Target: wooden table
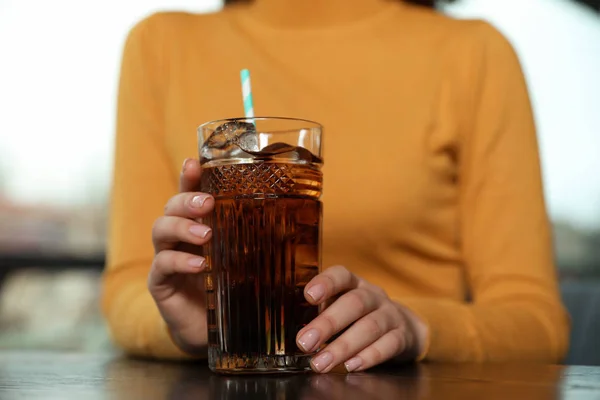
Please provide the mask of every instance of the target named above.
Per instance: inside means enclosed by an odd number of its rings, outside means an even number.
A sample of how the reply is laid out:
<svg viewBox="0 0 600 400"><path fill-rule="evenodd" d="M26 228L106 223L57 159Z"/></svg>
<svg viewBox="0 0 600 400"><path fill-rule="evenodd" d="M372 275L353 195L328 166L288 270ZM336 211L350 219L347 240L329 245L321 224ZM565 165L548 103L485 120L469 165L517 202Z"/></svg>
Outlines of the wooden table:
<svg viewBox="0 0 600 400"><path fill-rule="evenodd" d="M222 376L211 373L204 364L182 364L133 360L115 356L51 353L22 353L0 352L0 399L198 399L230 400L235 399L319 400L388 399L398 400L407 399L501 399L505 400L570 399L600 399L600 367L570 367L517 364L493 365L473 365L428 364L379 368L367 373L318 375L314 374L271 376Z"/></svg>

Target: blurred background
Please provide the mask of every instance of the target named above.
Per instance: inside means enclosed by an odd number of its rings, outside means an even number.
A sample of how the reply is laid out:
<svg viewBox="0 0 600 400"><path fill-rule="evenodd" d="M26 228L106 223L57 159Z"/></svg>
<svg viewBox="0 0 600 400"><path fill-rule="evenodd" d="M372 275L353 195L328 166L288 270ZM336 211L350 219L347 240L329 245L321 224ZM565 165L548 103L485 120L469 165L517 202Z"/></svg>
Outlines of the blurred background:
<svg viewBox="0 0 600 400"><path fill-rule="evenodd" d="M119 66L122 48L127 33L134 23L150 13L163 10L214 11L221 7L221 0L107 0L100 2L69 0L0 0L0 348L35 349L55 349L93 352L111 349L98 307L100 274L103 266ZM568 307L580 307L591 298L578 296L582 290L600 279L600 0L460 0L443 8L448 13L459 18L483 18L491 22L510 39L520 56L529 85L538 125L547 202L553 222L557 262Z"/></svg>

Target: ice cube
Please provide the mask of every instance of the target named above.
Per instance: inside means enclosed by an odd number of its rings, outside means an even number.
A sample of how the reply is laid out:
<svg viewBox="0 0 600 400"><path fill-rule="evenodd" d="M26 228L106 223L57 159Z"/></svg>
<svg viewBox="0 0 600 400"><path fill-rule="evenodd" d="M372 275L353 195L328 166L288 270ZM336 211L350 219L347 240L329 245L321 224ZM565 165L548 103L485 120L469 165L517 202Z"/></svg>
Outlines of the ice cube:
<svg viewBox="0 0 600 400"><path fill-rule="evenodd" d="M266 156L277 156L277 158L297 161L310 162L320 162L320 160L316 157L308 150L302 147L290 145L285 143L278 142L267 146L260 151L260 154Z"/></svg>
<svg viewBox="0 0 600 400"><path fill-rule="evenodd" d="M296 161L313 162L320 162L320 160L316 157L308 150L302 147L296 147L292 153L293 155L293 159L298 160Z"/></svg>
<svg viewBox="0 0 600 400"><path fill-rule="evenodd" d="M285 143L279 142L268 145L262 149L261 150L261 154L267 156L275 155L295 151L296 147Z"/></svg>
<svg viewBox="0 0 600 400"><path fill-rule="evenodd" d="M241 152L247 148L258 150L258 141L254 124L241 121L234 120L225 123L217 127L209 137L203 144L200 150L200 155L201 163L221 158L230 157L239 157Z"/></svg>
<svg viewBox="0 0 600 400"><path fill-rule="evenodd" d="M258 152L260 150L259 145L259 140L258 135L255 130L252 124L252 130L247 129L243 132L237 136L234 142L236 144L243 150L250 153Z"/></svg>
<svg viewBox="0 0 600 400"><path fill-rule="evenodd" d="M208 147L217 148L223 148L235 143L242 137L247 135L252 136L256 136L255 127L253 124L240 121L231 121L223 124L216 128L215 130L206 141L204 145Z"/></svg>

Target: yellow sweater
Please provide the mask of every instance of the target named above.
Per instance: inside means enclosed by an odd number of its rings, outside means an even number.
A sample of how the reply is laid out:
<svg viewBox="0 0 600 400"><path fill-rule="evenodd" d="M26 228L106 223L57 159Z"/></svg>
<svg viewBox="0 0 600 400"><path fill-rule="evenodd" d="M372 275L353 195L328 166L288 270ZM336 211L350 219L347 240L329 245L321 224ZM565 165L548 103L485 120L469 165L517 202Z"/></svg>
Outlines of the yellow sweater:
<svg viewBox="0 0 600 400"><path fill-rule="evenodd" d="M251 69L256 115L301 117L324 124L324 267L340 263L369 281L384 288L391 297L417 313L429 327L429 341L424 358L435 361L480 361L525 360L557 362L565 355L570 324L559 297L551 247L550 229L544 205L534 124L525 82L516 56L508 41L485 21L456 21L427 9L394 3L379 12L352 22L310 27L285 27L259 22L241 5L214 14L160 13L143 20L130 33L124 51L119 97L114 180L108 264L106 268L103 307L115 342L129 353L166 358L184 357L171 340L145 285L153 254L150 234L153 221L162 214L167 199L176 193L182 160L197 156L196 127L205 121L242 115L239 72L243 68Z"/></svg>

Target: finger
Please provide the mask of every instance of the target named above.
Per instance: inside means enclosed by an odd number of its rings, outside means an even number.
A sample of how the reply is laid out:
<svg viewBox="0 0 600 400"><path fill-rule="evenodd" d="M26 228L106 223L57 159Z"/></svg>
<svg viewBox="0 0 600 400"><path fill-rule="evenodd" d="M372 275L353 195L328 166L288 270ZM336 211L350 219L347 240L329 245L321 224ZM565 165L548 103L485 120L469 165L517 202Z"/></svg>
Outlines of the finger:
<svg viewBox="0 0 600 400"><path fill-rule="evenodd" d="M382 307L360 319L338 338L331 343L322 351L317 354L311 361L311 365L314 371L324 373L328 372L337 365L342 363L350 359L359 352L378 341L381 337L397 327L401 317L386 307ZM390 349L381 349L382 355L391 357L396 354L396 348ZM387 353L393 350L393 353Z"/></svg>
<svg viewBox="0 0 600 400"><path fill-rule="evenodd" d="M355 356L345 362L347 372L357 372L362 371L387 361L403 352L407 347L406 332L401 326L386 333L376 341L362 350Z"/></svg>
<svg viewBox="0 0 600 400"><path fill-rule="evenodd" d="M160 252L155 256L149 275L148 282L148 286L151 290L165 281L166 278L175 274L192 274L200 272L206 267L206 262L204 258L199 256L172 250L165 250Z"/></svg>
<svg viewBox="0 0 600 400"><path fill-rule="evenodd" d="M184 161L181 172L180 177L180 183L179 188L180 192L188 192L195 191L199 190L200 178L202 173L202 169L198 160L189 158Z"/></svg>
<svg viewBox="0 0 600 400"><path fill-rule="evenodd" d="M354 289L343 295L298 333L297 345L304 351L309 353L315 350L333 336L357 320L375 310L380 305L379 298L374 293L363 289Z"/></svg>
<svg viewBox="0 0 600 400"><path fill-rule="evenodd" d="M212 232L211 228L205 225L201 224L189 219L178 217L167 216L161 217L156 220L152 230L152 238L156 254L164 250L172 249L181 242L188 243L195 245L202 245L208 242L212 236Z"/></svg>
<svg viewBox="0 0 600 400"><path fill-rule="evenodd" d="M210 195L206 193L196 192L187 192L185 193L180 193L170 198L165 206L164 211L165 215L170 216L174 216L195 219L199 218L208 214L214 209L214 198Z"/></svg>
<svg viewBox="0 0 600 400"><path fill-rule="evenodd" d="M335 266L325 270L310 281L305 288L305 297L309 303L316 305L322 303L326 300L340 293L356 288L359 283L359 279L352 273L342 266Z"/></svg>

